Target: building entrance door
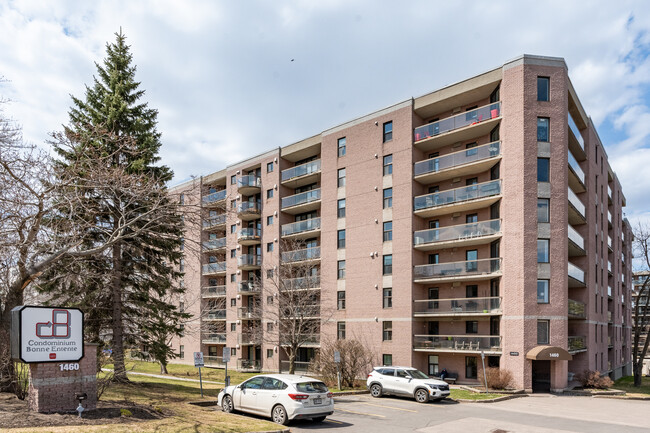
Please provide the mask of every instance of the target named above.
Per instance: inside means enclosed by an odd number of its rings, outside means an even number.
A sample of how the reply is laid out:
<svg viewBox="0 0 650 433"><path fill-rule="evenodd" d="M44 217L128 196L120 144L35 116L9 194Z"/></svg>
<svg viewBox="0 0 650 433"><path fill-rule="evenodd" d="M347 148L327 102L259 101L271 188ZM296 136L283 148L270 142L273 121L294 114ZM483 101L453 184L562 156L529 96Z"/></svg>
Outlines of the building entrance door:
<svg viewBox="0 0 650 433"><path fill-rule="evenodd" d="M550 392L551 378L551 361L543 360L532 360L532 388L534 393L546 393Z"/></svg>

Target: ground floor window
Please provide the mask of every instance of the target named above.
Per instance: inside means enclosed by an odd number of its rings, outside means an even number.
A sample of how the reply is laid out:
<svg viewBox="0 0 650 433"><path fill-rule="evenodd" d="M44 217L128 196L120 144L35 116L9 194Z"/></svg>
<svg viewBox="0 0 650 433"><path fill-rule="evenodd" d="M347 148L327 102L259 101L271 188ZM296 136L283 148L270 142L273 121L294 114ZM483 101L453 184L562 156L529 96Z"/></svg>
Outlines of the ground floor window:
<svg viewBox="0 0 650 433"><path fill-rule="evenodd" d="M184 345L180 345L179 356L180 359L184 359Z"/></svg>
<svg viewBox="0 0 650 433"><path fill-rule="evenodd" d="M382 355L383 365L386 366L392 366L392 354L384 354Z"/></svg>
<svg viewBox="0 0 650 433"><path fill-rule="evenodd" d="M431 376L438 376L439 368L439 357L436 355L429 355L428 358L428 375Z"/></svg>
<svg viewBox="0 0 650 433"><path fill-rule="evenodd" d="M498 356L488 356L487 359L487 366L490 367L499 368L500 366L500 357Z"/></svg>
<svg viewBox="0 0 650 433"><path fill-rule="evenodd" d="M476 379L477 377L477 358L475 357L471 357L467 356L465 360L465 377L468 379Z"/></svg>
<svg viewBox="0 0 650 433"><path fill-rule="evenodd" d="M218 356L217 350L217 346L208 346L208 356L214 356L214 357Z"/></svg>

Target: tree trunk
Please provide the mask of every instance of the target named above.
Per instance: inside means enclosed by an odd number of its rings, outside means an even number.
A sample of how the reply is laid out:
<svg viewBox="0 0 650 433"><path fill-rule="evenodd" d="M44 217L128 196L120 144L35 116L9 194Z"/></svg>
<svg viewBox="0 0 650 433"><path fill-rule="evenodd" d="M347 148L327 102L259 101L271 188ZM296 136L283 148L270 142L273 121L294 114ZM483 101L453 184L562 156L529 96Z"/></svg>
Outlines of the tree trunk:
<svg viewBox="0 0 650 433"><path fill-rule="evenodd" d="M167 365L166 363L160 362L159 361L160 367L160 373L165 375L168 374Z"/></svg>
<svg viewBox="0 0 650 433"><path fill-rule="evenodd" d="M112 319L111 317L113 343L112 354L114 365L114 375L113 380L119 382L127 382L128 380L126 373L124 357L122 307L122 253L121 255L122 248L119 242L112 247L112 265L113 263L111 288L112 292Z"/></svg>
<svg viewBox="0 0 650 433"><path fill-rule="evenodd" d="M295 350L291 350L289 354L289 374L294 374L295 372L295 364L296 352Z"/></svg>
<svg viewBox="0 0 650 433"><path fill-rule="evenodd" d="M635 387L640 387L642 383L642 375L643 361L641 358L640 362L635 362L633 366L634 384Z"/></svg>
<svg viewBox="0 0 650 433"><path fill-rule="evenodd" d="M0 312L0 341L4 347L0 351L0 392L6 392L15 393L17 390L16 386L17 380L16 374L11 356L10 344L11 322L11 310L23 303L23 292L19 287L11 286L7 295L4 304L4 310Z"/></svg>

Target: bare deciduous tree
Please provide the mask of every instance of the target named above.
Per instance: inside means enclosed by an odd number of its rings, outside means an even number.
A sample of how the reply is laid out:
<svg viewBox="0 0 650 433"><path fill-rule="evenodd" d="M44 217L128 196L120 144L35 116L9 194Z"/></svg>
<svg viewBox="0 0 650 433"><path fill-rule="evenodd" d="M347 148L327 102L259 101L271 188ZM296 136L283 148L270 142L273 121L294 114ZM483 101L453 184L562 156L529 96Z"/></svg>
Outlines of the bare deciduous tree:
<svg viewBox="0 0 650 433"><path fill-rule="evenodd" d="M331 383L336 383L337 377L337 373L340 372L343 386L354 387L354 381L367 375L372 369L374 364L377 360L377 356L366 342L353 337L349 339L332 339L322 342L320 352L309 368L320 374ZM338 365L334 361L334 353L339 351L340 359Z"/></svg>

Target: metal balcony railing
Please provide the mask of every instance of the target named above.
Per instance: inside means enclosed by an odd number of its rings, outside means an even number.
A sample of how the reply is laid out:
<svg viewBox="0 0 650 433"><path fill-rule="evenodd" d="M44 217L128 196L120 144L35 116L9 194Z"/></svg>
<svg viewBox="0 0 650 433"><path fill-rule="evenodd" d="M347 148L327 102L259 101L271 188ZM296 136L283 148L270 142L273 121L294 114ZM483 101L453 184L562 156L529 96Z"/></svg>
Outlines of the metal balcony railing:
<svg viewBox="0 0 650 433"><path fill-rule="evenodd" d="M219 191L203 196L202 199L203 204L208 204L215 203L220 201L225 200L225 199L227 195L227 190L223 190Z"/></svg>
<svg viewBox="0 0 650 433"><path fill-rule="evenodd" d="M226 334L224 333L210 333L205 335L202 341L205 344L225 344L226 342Z"/></svg>
<svg viewBox="0 0 650 433"><path fill-rule="evenodd" d="M261 177L259 177L255 175L244 175L237 179L237 184L238 188L252 187L256 188L260 188L261 186Z"/></svg>
<svg viewBox="0 0 650 433"><path fill-rule="evenodd" d="M297 339L302 343L300 344L307 344L311 345L320 344L320 335L318 334L299 334L301 338ZM281 339L281 345L286 346L290 344L290 343L289 339L283 338L285 339Z"/></svg>
<svg viewBox="0 0 650 433"><path fill-rule="evenodd" d="M414 198L414 211L440 206L460 203L465 201L493 196L501 193L501 179L486 182L434 193L419 196Z"/></svg>
<svg viewBox="0 0 650 433"><path fill-rule="evenodd" d="M294 363L294 367L296 372L306 373L310 371L309 370L310 362L299 361L295 361ZM286 361L282 360L284 361L280 361L280 368L282 372L289 372L290 368L290 361Z"/></svg>
<svg viewBox="0 0 650 433"><path fill-rule="evenodd" d="M255 308L244 307L240 307L239 309L238 307L238 318L241 319L255 319L259 317L259 310Z"/></svg>
<svg viewBox="0 0 650 433"><path fill-rule="evenodd" d="M320 247L312 247L305 249L290 251L283 252L281 257L283 262L290 263L302 261L319 259L321 255L320 254Z"/></svg>
<svg viewBox="0 0 650 433"><path fill-rule="evenodd" d="M414 349L427 350L462 351L483 351L497 352L501 351L501 336L480 336L458 335L415 335L413 345Z"/></svg>
<svg viewBox="0 0 650 433"><path fill-rule="evenodd" d="M224 309L220 309L218 310L212 310L207 313L205 319L208 320L225 320L226 316L226 310Z"/></svg>
<svg viewBox="0 0 650 433"><path fill-rule="evenodd" d="M243 228L239 231L238 236L238 240L256 240L260 238L261 234L261 230L256 228Z"/></svg>
<svg viewBox="0 0 650 433"><path fill-rule="evenodd" d="M320 276L308 276L310 277L305 277L289 279L284 279L282 282L282 288L285 290L300 290L316 288L320 288Z"/></svg>
<svg viewBox="0 0 650 433"><path fill-rule="evenodd" d="M282 309L281 313L282 317L287 318L308 317L306 318L315 317L313 318L320 317L320 305L306 305L302 306L295 306L288 308Z"/></svg>
<svg viewBox="0 0 650 433"><path fill-rule="evenodd" d="M282 198L281 205L283 209L320 200L321 198L321 188L308 191Z"/></svg>
<svg viewBox="0 0 650 433"><path fill-rule="evenodd" d="M484 121L496 118L500 116L500 110L501 106L500 101L484 106L425 125L415 128L414 133L414 140L415 142L432 137Z"/></svg>
<svg viewBox="0 0 650 433"><path fill-rule="evenodd" d="M224 236L223 238L215 239L211 239L203 242L202 246L204 251L210 251L215 250L226 247L226 239Z"/></svg>
<svg viewBox="0 0 650 433"><path fill-rule="evenodd" d="M204 264L202 267L202 274L205 275L214 273L225 272L226 268L226 263L225 261L223 262L219 262Z"/></svg>
<svg viewBox="0 0 650 433"><path fill-rule="evenodd" d="M321 228L321 219L322 218L318 217L282 225L282 236L287 236L310 231L317 230Z"/></svg>
<svg viewBox="0 0 650 433"><path fill-rule="evenodd" d="M238 214L247 213L252 213L256 214L261 212L261 201L259 200L257 201L245 201L239 204L238 203L237 210Z"/></svg>
<svg viewBox="0 0 650 433"><path fill-rule="evenodd" d="M225 368L226 364L223 361L223 357L221 356L216 356L204 355L203 360L204 358L204 365L207 366L212 367Z"/></svg>
<svg viewBox="0 0 650 433"><path fill-rule="evenodd" d="M413 274L415 279L423 279L442 278L467 276L496 273L500 271L501 263L501 258L486 259L432 264L415 266Z"/></svg>
<svg viewBox="0 0 650 433"><path fill-rule="evenodd" d="M207 219L203 221L203 228L205 229L216 226L225 224L226 220L226 214L222 214L215 216Z"/></svg>
<svg viewBox="0 0 650 433"><path fill-rule="evenodd" d="M461 298L447 299L425 300L414 300L413 312L414 316L450 315L497 314L501 312L501 297L487 297L477 298Z"/></svg>
<svg viewBox="0 0 650 433"><path fill-rule="evenodd" d="M259 344L260 340L260 338L254 334L252 333L245 332L238 335L238 344L247 345L255 344Z"/></svg>
<svg viewBox="0 0 650 433"><path fill-rule="evenodd" d="M238 283L238 292L241 294L256 294L261 292L260 285L259 285L249 281L246 281Z"/></svg>
<svg viewBox="0 0 650 433"><path fill-rule="evenodd" d="M296 178L319 172L321 171L321 159L312 161L296 166L283 170L281 174L281 181L284 182Z"/></svg>
<svg viewBox="0 0 650 433"><path fill-rule="evenodd" d="M569 336L568 339L568 352L586 350L586 338L583 336Z"/></svg>
<svg viewBox="0 0 650 433"><path fill-rule="evenodd" d="M453 226L434 229L421 230L414 233L414 246L433 244L438 242L461 241L469 239L473 239L497 234L501 232L501 219L485 221L474 223L462 224Z"/></svg>
<svg viewBox="0 0 650 433"><path fill-rule="evenodd" d="M429 159L415 163L414 168L414 175L418 176L423 174L434 173L470 163L488 159L500 155L500 142L496 141L491 143L456 152Z"/></svg>
<svg viewBox="0 0 650 433"><path fill-rule="evenodd" d="M226 295L226 288L225 284L220 286L212 286L202 287L201 291L202 297L207 298L217 297L221 297Z"/></svg>
<svg viewBox="0 0 650 433"><path fill-rule="evenodd" d="M568 316L572 318L581 319L586 319L586 306L584 303L570 299L568 301Z"/></svg>
<svg viewBox="0 0 650 433"><path fill-rule="evenodd" d="M261 367L261 365L260 360L242 359L241 358L237 360L237 368L240 370L255 371L259 371Z"/></svg>
<svg viewBox="0 0 650 433"><path fill-rule="evenodd" d="M261 266L262 260L262 256L260 255L249 254L239 255L237 262L239 267L244 266Z"/></svg>

